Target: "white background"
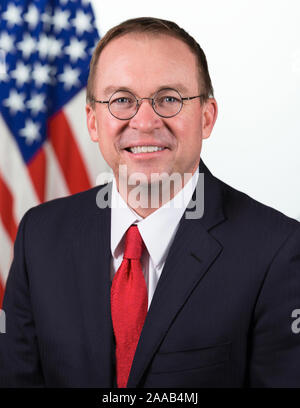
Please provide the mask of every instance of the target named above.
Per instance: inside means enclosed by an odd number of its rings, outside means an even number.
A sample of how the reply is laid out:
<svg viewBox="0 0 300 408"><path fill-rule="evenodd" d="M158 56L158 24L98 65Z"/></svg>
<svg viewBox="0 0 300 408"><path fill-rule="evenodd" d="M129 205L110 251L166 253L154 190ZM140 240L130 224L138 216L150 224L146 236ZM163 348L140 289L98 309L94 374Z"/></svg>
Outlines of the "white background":
<svg viewBox="0 0 300 408"><path fill-rule="evenodd" d="M300 190L299 186L300 164L300 19L300 0L187 0L117 1L91 0L94 10L100 35L104 35L108 29L126 19L143 16L152 16L172 20L188 31L199 43L206 55L219 109L217 122L210 138L204 141L201 155L205 163L214 175L236 188L294 218L300 219Z"/></svg>

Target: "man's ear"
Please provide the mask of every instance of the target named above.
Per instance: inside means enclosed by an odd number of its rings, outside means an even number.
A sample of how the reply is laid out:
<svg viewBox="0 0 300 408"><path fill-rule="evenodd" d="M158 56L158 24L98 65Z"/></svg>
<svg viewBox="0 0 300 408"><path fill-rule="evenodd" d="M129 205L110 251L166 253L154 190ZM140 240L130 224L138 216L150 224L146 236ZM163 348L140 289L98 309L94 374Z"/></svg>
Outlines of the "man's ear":
<svg viewBox="0 0 300 408"><path fill-rule="evenodd" d="M214 125L217 118L218 110L217 101L213 98L209 98L205 103L204 101L202 116L202 138L205 139L209 137L212 131Z"/></svg>
<svg viewBox="0 0 300 408"><path fill-rule="evenodd" d="M87 103L85 110L86 110L87 122L88 131L92 141L97 142L98 142L97 124L96 119L95 112L93 108L88 104Z"/></svg>

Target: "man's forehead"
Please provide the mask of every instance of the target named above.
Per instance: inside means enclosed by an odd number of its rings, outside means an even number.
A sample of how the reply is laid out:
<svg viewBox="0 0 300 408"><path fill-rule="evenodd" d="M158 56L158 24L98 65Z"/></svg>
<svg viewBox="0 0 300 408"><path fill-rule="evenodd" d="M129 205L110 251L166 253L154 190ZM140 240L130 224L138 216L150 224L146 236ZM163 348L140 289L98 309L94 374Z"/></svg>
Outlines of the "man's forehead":
<svg viewBox="0 0 300 408"><path fill-rule="evenodd" d="M131 33L114 39L106 45L99 57L97 65L97 81L101 88L101 93L107 97L111 95L117 90L121 89L128 90L139 96L134 88L146 87L149 92L154 93L163 88L172 88L177 90L182 94L187 93L190 87L191 77L197 76L197 62L195 56L184 42L169 35L161 34L151 36L138 33ZM171 46L169 41L175 41Z"/></svg>
<svg viewBox="0 0 300 408"><path fill-rule="evenodd" d="M154 56L162 58L165 56L165 60L169 60L171 64L177 64L191 61L196 62L196 57L187 44L182 40L176 37L162 33L127 33L113 39L105 45L99 56L98 63L97 65L103 66L107 61L110 64L115 61L118 63L126 64L126 62L129 66L132 60L140 60L140 54L143 54L143 58L153 59L150 65L155 65L156 63Z"/></svg>

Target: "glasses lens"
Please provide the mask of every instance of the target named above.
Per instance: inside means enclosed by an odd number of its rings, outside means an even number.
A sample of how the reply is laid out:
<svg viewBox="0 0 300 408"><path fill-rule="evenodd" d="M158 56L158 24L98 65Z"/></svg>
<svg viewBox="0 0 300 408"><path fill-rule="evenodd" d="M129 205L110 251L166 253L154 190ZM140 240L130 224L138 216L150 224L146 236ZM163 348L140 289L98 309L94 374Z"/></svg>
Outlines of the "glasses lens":
<svg viewBox="0 0 300 408"><path fill-rule="evenodd" d="M130 92L126 91L116 91L111 97L109 103L109 108L111 113L116 117L120 119L127 119L131 117L135 114L136 110L136 105L137 105L135 96Z"/></svg>
<svg viewBox="0 0 300 408"><path fill-rule="evenodd" d="M157 93L154 99L154 108L157 113L162 116L166 117L170 117L176 115L180 110L182 106L182 100L180 95L176 90L172 89L163 89Z"/></svg>

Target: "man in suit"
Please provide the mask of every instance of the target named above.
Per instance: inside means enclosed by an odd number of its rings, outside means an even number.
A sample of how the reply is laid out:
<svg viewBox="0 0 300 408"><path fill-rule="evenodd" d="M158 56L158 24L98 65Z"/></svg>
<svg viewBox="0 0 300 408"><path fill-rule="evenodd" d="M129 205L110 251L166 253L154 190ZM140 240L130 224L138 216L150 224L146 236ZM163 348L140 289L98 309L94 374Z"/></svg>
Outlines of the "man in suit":
<svg viewBox="0 0 300 408"><path fill-rule="evenodd" d="M15 246L14 260L7 282L3 306L7 319L6 334L0 334L0 384L8 386L101 387L298 387L300 383L300 339L297 318L300 307L300 230L298 222L256 201L215 178L200 159L202 139L209 137L218 114L204 53L194 39L172 22L149 18L128 20L109 31L96 47L91 64L87 96L87 124L92 140L98 143L102 154L114 173L113 182L76 195L46 203L28 211L21 221ZM132 193L140 176L140 193L149 205L149 193L154 185L163 188L156 194L160 208L142 204ZM169 176L180 174L182 183L172 188L169 200L162 195ZM190 202L199 203L204 198L204 212L199 217L187 217ZM204 173L204 192L200 188L200 173ZM137 288L125 277L140 280Z"/></svg>

